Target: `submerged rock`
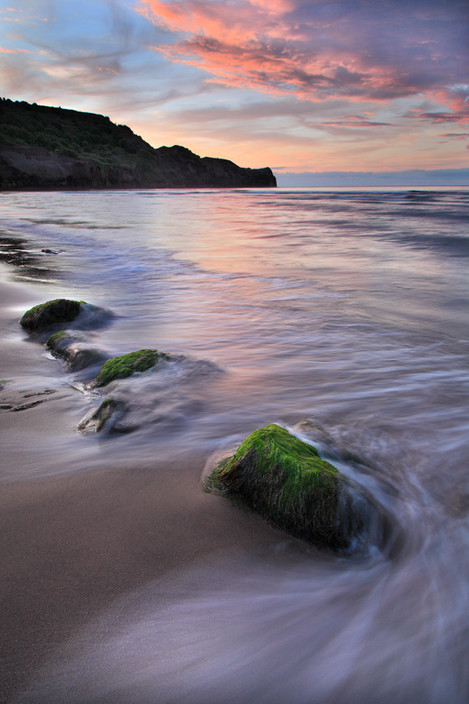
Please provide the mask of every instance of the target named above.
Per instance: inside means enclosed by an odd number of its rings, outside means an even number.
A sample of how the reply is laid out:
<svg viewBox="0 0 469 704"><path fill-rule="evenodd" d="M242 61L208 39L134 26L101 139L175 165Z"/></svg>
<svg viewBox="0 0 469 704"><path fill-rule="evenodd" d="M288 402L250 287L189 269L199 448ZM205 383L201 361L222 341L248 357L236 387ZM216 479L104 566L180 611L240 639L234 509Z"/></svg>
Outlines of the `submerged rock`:
<svg viewBox="0 0 469 704"><path fill-rule="evenodd" d="M336 550L350 549L355 541L363 533L367 518L367 507L363 497L357 495L347 478L335 467L321 458L315 448L299 439L278 425L272 424L252 432L241 445L233 456L221 461L210 474L206 482L207 490L220 490L230 496L238 498L265 518L299 538L308 540L320 547Z"/></svg>
<svg viewBox="0 0 469 704"><path fill-rule="evenodd" d="M88 413L78 424L78 430L84 432L90 431L98 433L104 430L108 435L125 434L133 432L139 428L138 424L130 422L126 419L128 408L126 403L112 397L108 397L102 401L98 408Z"/></svg>
<svg viewBox="0 0 469 704"><path fill-rule="evenodd" d="M90 429L99 432L111 417L118 406L117 402L112 398L106 398L100 405L98 408L86 416L78 425L78 429L82 431Z"/></svg>
<svg viewBox="0 0 469 704"><path fill-rule="evenodd" d="M50 336L47 341L46 346L54 355L64 360L67 364L71 371L79 371L103 361L106 357L105 353L101 350L91 345L83 334L77 331L62 330Z"/></svg>
<svg viewBox="0 0 469 704"><path fill-rule="evenodd" d="M21 326L29 333L42 331L54 325L60 324L73 321L81 312L83 302L65 299L55 299L35 306L27 311L22 317L20 321Z"/></svg>
<svg viewBox="0 0 469 704"><path fill-rule="evenodd" d="M115 379L127 378L137 372L143 372L153 367L160 361L170 359L169 355L154 349L143 349L107 360L100 369L95 381L95 385L99 387L105 386Z"/></svg>

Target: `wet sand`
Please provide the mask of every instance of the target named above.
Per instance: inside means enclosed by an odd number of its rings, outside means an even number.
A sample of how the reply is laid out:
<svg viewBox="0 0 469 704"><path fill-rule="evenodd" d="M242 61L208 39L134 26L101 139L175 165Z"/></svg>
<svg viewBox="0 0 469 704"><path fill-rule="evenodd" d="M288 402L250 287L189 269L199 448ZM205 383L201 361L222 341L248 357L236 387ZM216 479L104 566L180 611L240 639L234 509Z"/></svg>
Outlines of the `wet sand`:
<svg viewBox="0 0 469 704"><path fill-rule="evenodd" d="M201 563L221 549L225 555L244 546L270 546L281 538L257 517L240 512L220 498L201 491L200 477L206 458L184 450L170 461L160 461L156 448L154 462L129 463L73 472L48 476L47 455L54 464L54 437L56 433L75 433L62 411L76 400L76 390L61 387L46 402L18 412L6 408L0 411L2 434L2 479L0 497L0 581L2 613L0 700L7 702L27 685L28 680L37 667L78 628L107 608L118 597L149 582L176 574L194 562ZM41 291L7 281L8 272L2 268L2 307L0 324L7 334L1 343L2 378L13 380L21 377L27 386L26 374L64 374L57 362L46 358L39 345L29 343L18 329L18 312L34 303L32 297L41 298ZM41 437L41 445L36 452L36 439ZM25 474L23 469L29 463L31 471Z"/></svg>

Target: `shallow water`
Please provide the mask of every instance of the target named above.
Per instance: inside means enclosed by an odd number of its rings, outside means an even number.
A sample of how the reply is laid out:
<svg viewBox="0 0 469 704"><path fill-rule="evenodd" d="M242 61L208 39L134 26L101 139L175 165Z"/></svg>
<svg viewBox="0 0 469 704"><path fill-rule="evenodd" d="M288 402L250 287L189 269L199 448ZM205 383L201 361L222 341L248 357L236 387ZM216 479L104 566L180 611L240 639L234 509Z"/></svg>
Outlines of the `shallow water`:
<svg viewBox="0 0 469 704"><path fill-rule="evenodd" d="M150 460L155 454L169 458L183 447L204 455L237 443L255 427L278 421L319 444L321 451L366 488L392 519L394 530L384 551L375 547L359 559L330 558L286 538L272 552L217 555L212 564L193 565L167 585L155 584L128 596L82 632L38 676L20 702L66 702L279 703L398 703L465 704L469 697L468 643L469 511L468 437L469 266L468 191L316 192L280 189L261 191L171 191L15 194L1 195L0 214L4 235L23 237L35 252L47 247L61 253L46 256L55 277L36 284L37 302L59 296L79 298L111 309L117 315L108 326L89 334L94 344L110 355L150 346L187 357L164 365L158 372L118 383L112 394L127 408L122 423L127 433L96 435L70 431L102 398L86 389L87 373L67 374L55 360L44 358L10 388L72 388L65 405L66 424L47 463L18 462L15 472L30 478L45 465L49 473L88 469L112 458ZM5 338L16 342L22 334L12 325ZM38 446L39 455L50 452L46 441Z"/></svg>

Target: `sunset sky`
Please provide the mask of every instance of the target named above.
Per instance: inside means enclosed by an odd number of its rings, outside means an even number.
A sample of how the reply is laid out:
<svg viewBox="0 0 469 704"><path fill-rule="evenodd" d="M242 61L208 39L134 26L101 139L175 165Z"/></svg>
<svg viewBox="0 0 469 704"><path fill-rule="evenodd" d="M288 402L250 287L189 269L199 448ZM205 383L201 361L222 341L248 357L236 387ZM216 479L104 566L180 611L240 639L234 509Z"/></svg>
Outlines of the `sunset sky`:
<svg viewBox="0 0 469 704"><path fill-rule="evenodd" d="M0 94L12 99L102 113L115 122L127 124L154 146L182 144L199 154L229 158L243 166L271 166L278 176L290 172L387 172L414 169L443 170L469 167L469 3L465 0L348 0L341 2L287 0L20 0L0 5Z"/></svg>

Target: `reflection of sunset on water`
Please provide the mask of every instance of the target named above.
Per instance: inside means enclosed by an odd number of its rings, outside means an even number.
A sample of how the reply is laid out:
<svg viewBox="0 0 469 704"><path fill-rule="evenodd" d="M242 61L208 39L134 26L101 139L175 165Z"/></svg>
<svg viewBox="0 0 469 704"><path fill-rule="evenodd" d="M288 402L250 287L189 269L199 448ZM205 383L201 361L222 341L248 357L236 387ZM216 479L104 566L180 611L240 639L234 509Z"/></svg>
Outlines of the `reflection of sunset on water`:
<svg viewBox="0 0 469 704"><path fill-rule="evenodd" d="M469 338L467 191L269 191L125 191L9 194L2 202L2 216L10 233L36 252L54 249L54 277L24 284L29 271L2 263L2 270L16 272L22 297L14 311L4 306L0 340L4 373L2 420L8 430L4 444L1 540L5 541L8 652L11 669L1 676L16 682L12 704L310 704L467 704L469 691L467 666L468 552L467 342ZM311 443L367 495L386 526L381 540L365 542L359 556L322 554L220 496L203 492L201 477L214 458L230 455L252 431L274 421ZM18 324L19 311L31 303L64 295L111 309L109 326L93 331L92 344L108 356L155 348L172 356L154 368L94 389L85 369L74 372L46 354L39 340L26 339ZM76 429L104 398L112 398L118 410L98 433ZM7 406L11 399L36 400L42 404L13 414Z"/></svg>

